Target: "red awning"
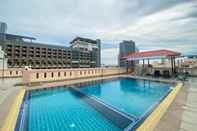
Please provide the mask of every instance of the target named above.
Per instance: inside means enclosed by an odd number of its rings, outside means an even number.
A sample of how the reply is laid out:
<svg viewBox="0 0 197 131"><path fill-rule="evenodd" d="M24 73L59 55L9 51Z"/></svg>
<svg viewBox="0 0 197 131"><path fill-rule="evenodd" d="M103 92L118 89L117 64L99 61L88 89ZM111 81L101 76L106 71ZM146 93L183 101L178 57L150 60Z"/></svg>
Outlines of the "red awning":
<svg viewBox="0 0 197 131"><path fill-rule="evenodd" d="M146 51L142 52L130 53L130 54L122 58L124 58L128 60L137 60L148 59L152 59L163 58L173 56L180 56L181 54L181 53L169 50L161 49L163 50L160 50Z"/></svg>

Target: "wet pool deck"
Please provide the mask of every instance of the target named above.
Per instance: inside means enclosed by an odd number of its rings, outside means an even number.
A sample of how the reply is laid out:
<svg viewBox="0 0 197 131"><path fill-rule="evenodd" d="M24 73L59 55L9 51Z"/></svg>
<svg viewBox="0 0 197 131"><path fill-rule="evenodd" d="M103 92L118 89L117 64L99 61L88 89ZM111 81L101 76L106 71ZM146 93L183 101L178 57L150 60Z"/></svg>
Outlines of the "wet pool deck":
<svg viewBox="0 0 197 131"><path fill-rule="evenodd" d="M159 123L155 129L155 131L197 131L197 123L196 125L197 117L197 78L189 78L187 82L185 82L185 85L179 93L172 104L168 109L164 116L162 118Z"/></svg>
<svg viewBox="0 0 197 131"><path fill-rule="evenodd" d="M183 106L184 111L183 112L181 120L182 122L181 121L180 131L197 131L197 77L196 79L192 78L191 78L187 84L188 89L188 93L187 100L185 106Z"/></svg>
<svg viewBox="0 0 197 131"><path fill-rule="evenodd" d="M186 82L184 88L181 89L181 90L176 97L174 101L168 109L167 111L162 118L159 123L154 130L157 131L193 131L197 130L197 124L195 124L197 120L197 78L189 78L189 81ZM12 79L6 79L6 83L5 81L0 83L0 128L2 127L3 121L4 121L15 98L20 88L21 87L13 86L18 82L22 80L18 78L14 78ZM93 80L101 79L101 77L99 78L95 78L81 79L64 81L60 82L46 83L40 83L39 85L30 87L25 88L32 89L47 87L59 86L64 85L71 84L88 81ZM109 78L118 77L116 76L107 76L109 77L104 77L104 79ZM164 79L160 79L160 81L170 81ZM174 80L169 80L171 81L169 82L174 82ZM125 75L120 75L123 76L127 76Z"/></svg>
<svg viewBox="0 0 197 131"><path fill-rule="evenodd" d="M4 79L0 79L0 128L1 130L4 121L10 109L12 104L14 101L15 97L16 97L18 92L20 88L19 86L15 86L15 84L21 81L21 78L6 78L3 80Z"/></svg>

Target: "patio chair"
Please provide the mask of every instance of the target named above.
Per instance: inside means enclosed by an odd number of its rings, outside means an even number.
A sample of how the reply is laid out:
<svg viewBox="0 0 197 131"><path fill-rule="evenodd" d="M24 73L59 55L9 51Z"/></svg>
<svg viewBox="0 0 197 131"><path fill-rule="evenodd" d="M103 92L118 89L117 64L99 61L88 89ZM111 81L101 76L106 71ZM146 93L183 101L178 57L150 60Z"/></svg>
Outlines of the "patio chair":
<svg viewBox="0 0 197 131"><path fill-rule="evenodd" d="M155 70L154 73L154 77L160 77L161 75L160 71L159 70Z"/></svg>
<svg viewBox="0 0 197 131"><path fill-rule="evenodd" d="M164 70L163 73L163 77L166 78L170 78L170 74L169 70Z"/></svg>
<svg viewBox="0 0 197 131"><path fill-rule="evenodd" d="M177 79L182 81L186 81L186 80L188 76L188 74L186 73L180 73L177 75Z"/></svg>

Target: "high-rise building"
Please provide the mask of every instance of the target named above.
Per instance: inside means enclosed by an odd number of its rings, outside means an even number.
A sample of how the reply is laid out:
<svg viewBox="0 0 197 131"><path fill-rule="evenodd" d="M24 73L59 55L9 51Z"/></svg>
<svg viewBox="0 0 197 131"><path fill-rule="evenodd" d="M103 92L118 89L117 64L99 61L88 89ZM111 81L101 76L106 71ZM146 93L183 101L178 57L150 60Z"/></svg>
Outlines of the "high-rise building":
<svg viewBox="0 0 197 131"><path fill-rule="evenodd" d="M3 22L0 22L0 40L4 40L5 38L5 34L7 31L7 24Z"/></svg>
<svg viewBox="0 0 197 131"><path fill-rule="evenodd" d="M71 47L75 49L76 48L80 49L81 51L81 52L85 53L87 52L91 52L90 55L90 64L93 66L100 67L101 63L101 47L100 43L101 45L100 39L95 40L87 39L89 38L76 37L71 43Z"/></svg>
<svg viewBox="0 0 197 131"><path fill-rule="evenodd" d="M0 22L0 33L6 33L7 31L7 24L3 22Z"/></svg>
<svg viewBox="0 0 197 131"><path fill-rule="evenodd" d="M134 66L134 62L128 62L124 60L126 59L122 58L130 53L136 52L137 49L135 45L135 42L131 40L129 41L123 40L125 41L122 41L119 45L119 57L118 59L120 68L121 67L127 67L125 66L129 67L133 67Z"/></svg>

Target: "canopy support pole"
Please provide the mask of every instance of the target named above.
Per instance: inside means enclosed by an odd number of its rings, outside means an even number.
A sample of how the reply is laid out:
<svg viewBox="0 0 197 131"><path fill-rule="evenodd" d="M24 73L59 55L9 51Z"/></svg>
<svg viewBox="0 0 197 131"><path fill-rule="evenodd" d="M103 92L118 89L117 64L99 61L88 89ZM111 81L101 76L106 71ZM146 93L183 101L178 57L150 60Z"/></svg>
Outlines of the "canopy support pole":
<svg viewBox="0 0 197 131"><path fill-rule="evenodd" d="M174 59L174 75L176 72L176 67L175 56Z"/></svg>
<svg viewBox="0 0 197 131"><path fill-rule="evenodd" d="M174 73L173 64L173 59L171 55L170 59L171 63L171 68L172 76L174 74L173 71Z"/></svg>
<svg viewBox="0 0 197 131"><path fill-rule="evenodd" d="M130 61L126 61L126 69L128 75L128 62Z"/></svg>
<svg viewBox="0 0 197 131"><path fill-rule="evenodd" d="M143 69L145 65L144 64L144 58L143 61Z"/></svg>

